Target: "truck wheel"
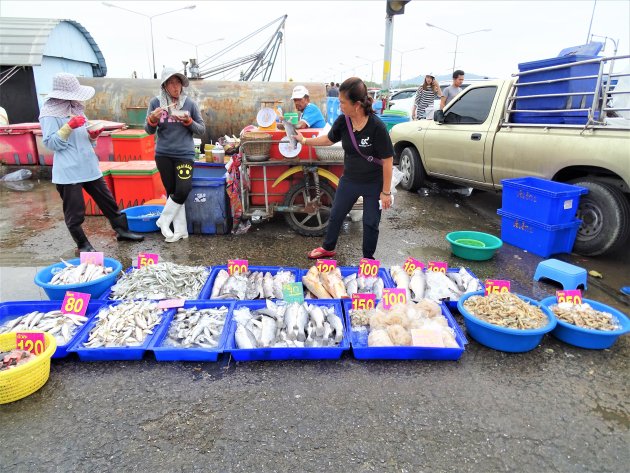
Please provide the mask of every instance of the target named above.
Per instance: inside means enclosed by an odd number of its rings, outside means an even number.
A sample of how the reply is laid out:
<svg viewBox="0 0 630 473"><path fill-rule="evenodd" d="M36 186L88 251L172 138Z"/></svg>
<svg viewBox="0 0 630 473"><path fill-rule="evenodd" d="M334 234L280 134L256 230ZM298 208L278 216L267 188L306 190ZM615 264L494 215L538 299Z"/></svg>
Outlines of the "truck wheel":
<svg viewBox="0 0 630 473"><path fill-rule="evenodd" d="M310 213L305 211L299 212L293 212L289 211L284 213L285 220L293 230L302 235L307 236L321 236L324 234L329 222L331 210L335 192L327 183L320 182L320 205ZM285 198L284 205L288 207L294 206L305 207L316 198L316 190L314 185L305 186L304 182L300 182L292 187Z"/></svg>
<svg viewBox="0 0 630 473"><path fill-rule="evenodd" d="M630 234L630 204L623 192L613 186L591 179L583 179L571 180L572 184L588 188L590 193L581 196L577 216L583 222L578 231L573 251L582 255L593 256L615 251L625 243Z"/></svg>
<svg viewBox="0 0 630 473"><path fill-rule="evenodd" d="M425 178L425 173L420 160L419 155L415 148L411 147L405 147L402 152L399 159L399 168L404 175L401 181L401 184L404 189L408 191L414 191L420 188Z"/></svg>

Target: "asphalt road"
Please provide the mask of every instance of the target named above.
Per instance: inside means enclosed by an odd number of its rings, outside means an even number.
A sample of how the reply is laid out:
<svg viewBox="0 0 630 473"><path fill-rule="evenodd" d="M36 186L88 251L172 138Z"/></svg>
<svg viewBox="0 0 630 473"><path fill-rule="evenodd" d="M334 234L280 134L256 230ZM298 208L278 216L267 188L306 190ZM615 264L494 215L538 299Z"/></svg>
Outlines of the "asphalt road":
<svg viewBox="0 0 630 473"><path fill-rule="evenodd" d="M262 472L309 471L486 472L503 471L622 472L630 465L629 337L621 338L610 350L594 351L575 348L546 335L540 346L528 353L509 354L491 350L471 340L460 361L365 362L346 354L338 361L253 362L237 363L225 356L217 363L158 363L150 356L139 362L84 363L73 357L53 362L49 382L34 395L0 408L1 471L173 471ZM511 279L515 291L538 299L554 293L557 286L531 280L540 258L507 245L491 261L471 264L451 255L443 235L455 229L475 229L500 235L500 221L495 212L501 198L478 192L467 198L454 194L423 192L416 194L400 193L395 208L383 218L377 256L385 266L401 263L409 255L424 261L441 258L452 266L467 264L480 278ZM31 282L35 269L73 255L72 243L63 224L59 199L50 183L39 183L29 192L0 191L1 300L45 298ZM248 258L251 264L308 267L306 252L321 242L292 233L281 219L255 226L243 236L193 236L187 241L169 245L154 233L141 245L117 243L102 218L90 218L85 227L94 246L128 265L139 251L157 252L165 260L190 264L222 264L229 258ZM604 280L590 280L585 296L613 305L628 314L628 301L618 293L618 286L628 278L627 254L596 259L563 254L563 258L604 273ZM340 241L338 262L342 265L355 265L360 257L361 224L348 222Z"/></svg>

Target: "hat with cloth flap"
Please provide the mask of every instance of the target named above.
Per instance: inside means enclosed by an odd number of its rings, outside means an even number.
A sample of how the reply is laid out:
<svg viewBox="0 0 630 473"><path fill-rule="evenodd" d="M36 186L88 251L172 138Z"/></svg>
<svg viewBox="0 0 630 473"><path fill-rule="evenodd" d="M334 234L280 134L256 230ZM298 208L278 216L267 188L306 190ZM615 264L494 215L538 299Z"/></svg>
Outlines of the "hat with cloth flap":
<svg viewBox="0 0 630 473"><path fill-rule="evenodd" d="M88 86L82 86L74 75L69 73L58 73L53 78L53 90L49 93L47 97L65 100L85 101L93 97L95 93L95 88Z"/></svg>

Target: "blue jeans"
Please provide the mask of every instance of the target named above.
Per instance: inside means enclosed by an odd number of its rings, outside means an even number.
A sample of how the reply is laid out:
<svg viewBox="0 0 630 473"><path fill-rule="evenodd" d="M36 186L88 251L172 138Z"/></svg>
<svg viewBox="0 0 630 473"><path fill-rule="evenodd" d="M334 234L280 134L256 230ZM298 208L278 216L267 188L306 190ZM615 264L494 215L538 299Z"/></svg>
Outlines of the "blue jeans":
<svg viewBox="0 0 630 473"><path fill-rule="evenodd" d="M364 258L374 259L374 254L377 246L381 213L378 202L382 188L382 181L367 182L353 181L342 175L335 195L325 239L322 247L330 252L335 249L343 221L361 195L363 199L363 243L362 250Z"/></svg>

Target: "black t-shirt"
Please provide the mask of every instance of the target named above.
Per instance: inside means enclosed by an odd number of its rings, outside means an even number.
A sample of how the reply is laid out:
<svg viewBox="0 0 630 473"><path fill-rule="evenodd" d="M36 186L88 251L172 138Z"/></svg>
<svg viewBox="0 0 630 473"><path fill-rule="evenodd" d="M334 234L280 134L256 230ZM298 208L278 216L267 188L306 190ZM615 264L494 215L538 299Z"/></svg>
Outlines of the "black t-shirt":
<svg viewBox="0 0 630 473"><path fill-rule="evenodd" d="M327 137L333 142L341 141L344 152L344 176L355 181L371 182L383 179L382 166L373 162L369 162L356 151L351 139L344 115L342 114L336 119ZM370 114L366 125L360 132L354 132L357 145L363 155L381 159L392 158L394 153L393 146L385 125L380 119Z"/></svg>

